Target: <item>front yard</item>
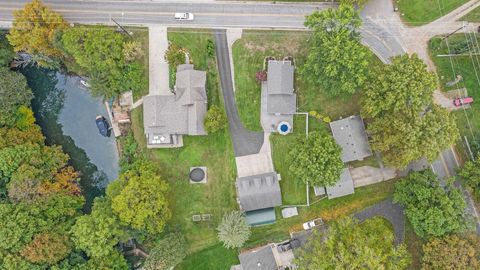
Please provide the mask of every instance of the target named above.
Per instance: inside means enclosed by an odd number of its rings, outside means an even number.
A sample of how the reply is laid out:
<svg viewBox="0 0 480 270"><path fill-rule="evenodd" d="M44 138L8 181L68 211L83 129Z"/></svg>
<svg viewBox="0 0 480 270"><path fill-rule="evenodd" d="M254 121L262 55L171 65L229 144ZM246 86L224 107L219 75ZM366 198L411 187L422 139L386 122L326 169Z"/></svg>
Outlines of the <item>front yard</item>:
<svg viewBox="0 0 480 270"><path fill-rule="evenodd" d="M402 0L396 0L394 4L398 5L401 14L403 14L401 17L406 23L412 26L417 26L427 24L435 20L457 8L468 1L468 0Z"/></svg>

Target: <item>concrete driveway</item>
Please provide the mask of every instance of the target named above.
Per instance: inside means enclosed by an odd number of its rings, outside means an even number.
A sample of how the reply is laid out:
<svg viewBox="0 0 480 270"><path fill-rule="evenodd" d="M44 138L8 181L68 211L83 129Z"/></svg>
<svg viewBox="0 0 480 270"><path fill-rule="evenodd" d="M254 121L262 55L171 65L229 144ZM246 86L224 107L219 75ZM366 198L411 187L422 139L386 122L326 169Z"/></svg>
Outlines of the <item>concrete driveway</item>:
<svg viewBox="0 0 480 270"><path fill-rule="evenodd" d="M258 154L264 142L264 136L263 132L253 132L246 129L243 125L239 117L233 89L233 84L230 61L226 30L216 29L214 31L215 37L217 61L221 84L222 91L229 124L230 131L236 157L246 156L247 155Z"/></svg>

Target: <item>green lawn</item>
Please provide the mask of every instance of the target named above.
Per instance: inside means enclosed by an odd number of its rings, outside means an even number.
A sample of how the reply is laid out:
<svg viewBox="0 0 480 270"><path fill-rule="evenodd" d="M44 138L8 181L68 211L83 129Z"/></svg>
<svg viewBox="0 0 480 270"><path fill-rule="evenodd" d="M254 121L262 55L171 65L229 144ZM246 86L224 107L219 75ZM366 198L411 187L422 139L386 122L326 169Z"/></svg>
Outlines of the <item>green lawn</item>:
<svg viewBox="0 0 480 270"><path fill-rule="evenodd" d="M417 26L426 24L435 20L447 14L456 8L469 1L467 0L396 0L396 4L397 4L400 10L401 14L403 14L402 19L408 24L413 26Z"/></svg>
<svg viewBox="0 0 480 270"><path fill-rule="evenodd" d="M475 73L474 62L469 56L462 56L452 57L450 62L450 57L439 57L438 54L447 54L448 52L445 41L441 42L440 38L434 38L429 42L430 54L436 66L442 91L447 91L466 87L469 95L473 97L475 101L472 105L472 109L454 111L454 114L457 119L457 125L462 136L467 136L471 142L474 138L478 138L480 129L480 98L480 94L479 90L480 84ZM459 34L451 36L448 40L451 50L458 44L466 40L464 34ZM452 64L456 74L460 74L463 77L463 81L452 87L446 87L446 82L454 80L455 77L452 70ZM462 157L466 157L465 148L461 142L458 145ZM475 66L477 70L477 74L480 71L478 63ZM473 129L470 130L467 120L468 119ZM474 137L470 134L473 132ZM476 58L474 57L476 63Z"/></svg>
<svg viewBox="0 0 480 270"><path fill-rule="evenodd" d="M480 7L477 7L469 13L460 19L461 20L467 21L470 22L480 22Z"/></svg>
<svg viewBox="0 0 480 270"><path fill-rule="evenodd" d="M281 219L280 209L277 209L277 221L275 224L256 227L252 229L252 235L247 243L245 249L272 242L288 239L290 232L302 230L302 223L315 218L320 217L327 222L333 220L352 214L381 201L387 198L393 194L395 179L377 184L355 189L354 194L334 199L324 199L308 207L298 207L299 215L291 218Z"/></svg>
<svg viewBox="0 0 480 270"><path fill-rule="evenodd" d="M423 251L422 246L424 244L424 240L417 236L412 226L408 220L408 218L405 225L405 241L404 241L407 248L407 249L412 256L412 261L409 267L407 268L410 270L414 270L421 269L421 260L423 255Z"/></svg>
<svg viewBox="0 0 480 270"><path fill-rule="evenodd" d="M190 254L182 265L180 269L226 269L225 265L236 262L237 250L231 251L225 249L220 245L216 235L216 228L225 212L238 208L234 184L236 177L236 170L233 149L228 130L216 134L205 136L184 136L184 146L180 148L168 149L155 149L147 150L147 156L158 164L162 177L170 183L170 191L168 197L173 216L167 226L166 231L181 230L187 239ZM209 105L218 105L223 107L215 59L206 57L206 40L214 38L210 31L199 33L175 31L167 34L170 41L188 49L196 69L207 70L207 92ZM139 107L132 112L132 127L137 141L145 148L145 136L143 130L143 108ZM188 180L189 169L193 166L207 166L208 184L190 184ZM195 214L212 214L212 221L194 223L191 217ZM191 268L191 264L197 267Z"/></svg>

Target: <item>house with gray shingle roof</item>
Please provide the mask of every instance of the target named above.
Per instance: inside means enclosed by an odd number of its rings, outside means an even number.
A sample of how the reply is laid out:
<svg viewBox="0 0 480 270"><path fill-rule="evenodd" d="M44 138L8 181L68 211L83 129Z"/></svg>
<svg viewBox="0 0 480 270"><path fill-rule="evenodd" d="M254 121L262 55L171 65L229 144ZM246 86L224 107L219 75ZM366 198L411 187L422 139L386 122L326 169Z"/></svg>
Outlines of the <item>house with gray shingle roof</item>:
<svg viewBox="0 0 480 270"><path fill-rule="evenodd" d="M282 61L270 60L268 61L267 82L262 82L261 109L261 120L263 128L267 132L276 132L278 125L282 122L286 122L293 128L293 115L296 111L296 95L294 91L294 71L295 69L291 61L287 60Z"/></svg>
<svg viewBox="0 0 480 270"><path fill-rule="evenodd" d="M329 199L331 199L344 196L349 195L354 193L354 186L352 177L348 168L344 168L341 174L340 179L335 185L326 187L326 192Z"/></svg>
<svg viewBox="0 0 480 270"><path fill-rule="evenodd" d="M272 223L276 220L274 207L282 205L281 191L278 177L276 172L267 173L251 176L241 177L236 180L236 186L239 205L241 210L245 211L247 222L251 225L258 225Z"/></svg>
<svg viewBox="0 0 480 270"><path fill-rule="evenodd" d="M369 145L367 136L362 118L359 116L351 116L346 118L331 122L330 127L332 131L333 136L336 142L342 149L342 153L341 158L343 162L348 162L357 160L361 160L372 155L371 149Z"/></svg>
<svg viewBox="0 0 480 270"><path fill-rule="evenodd" d="M205 86L206 80L206 72L195 70L191 64L185 64L177 66L176 81L175 87L173 93L166 95L151 95L145 96L143 100L144 112L144 126L148 148L158 148L179 147L183 146L183 135L206 135L204 127L204 120L207 109L207 98Z"/></svg>

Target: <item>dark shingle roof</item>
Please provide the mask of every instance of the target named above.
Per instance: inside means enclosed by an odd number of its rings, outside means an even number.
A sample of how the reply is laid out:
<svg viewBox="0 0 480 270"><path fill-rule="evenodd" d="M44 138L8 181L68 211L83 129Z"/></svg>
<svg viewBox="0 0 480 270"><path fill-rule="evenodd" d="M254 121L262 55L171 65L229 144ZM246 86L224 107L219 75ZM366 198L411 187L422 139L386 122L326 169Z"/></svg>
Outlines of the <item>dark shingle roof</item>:
<svg viewBox="0 0 480 270"><path fill-rule="evenodd" d="M282 204L280 187L277 176L278 175L274 172L245 177L238 178L236 182L237 192L240 202L241 209L245 211L250 211L278 206Z"/></svg>
<svg viewBox="0 0 480 270"><path fill-rule="evenodd" d="M360 160L364 158L373 155L369 145L363 121L360 116L352 116L336 121L330 122L331 131L336 142L342 149L342 155L341 157L343 162L348 162L356 160Z"/></svg>

